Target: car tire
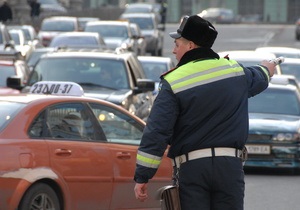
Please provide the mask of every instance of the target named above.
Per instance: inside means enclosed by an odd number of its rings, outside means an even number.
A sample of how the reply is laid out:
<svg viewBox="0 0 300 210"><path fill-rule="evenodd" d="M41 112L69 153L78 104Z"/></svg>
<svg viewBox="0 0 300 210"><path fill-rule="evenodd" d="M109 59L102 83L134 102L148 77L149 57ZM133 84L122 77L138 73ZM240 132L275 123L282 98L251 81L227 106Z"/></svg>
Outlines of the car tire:
<svg viewBox="0 0 300 210"><path fill-rule="evenodd" d="M25 194L22 199L19 205L18 209L24 210L39 209L43 209L46 205L46 209L50 209L59 210L61 209L58 197L55 192L51 187L46 184L42 183L37 183L30 187Z"/></svg>

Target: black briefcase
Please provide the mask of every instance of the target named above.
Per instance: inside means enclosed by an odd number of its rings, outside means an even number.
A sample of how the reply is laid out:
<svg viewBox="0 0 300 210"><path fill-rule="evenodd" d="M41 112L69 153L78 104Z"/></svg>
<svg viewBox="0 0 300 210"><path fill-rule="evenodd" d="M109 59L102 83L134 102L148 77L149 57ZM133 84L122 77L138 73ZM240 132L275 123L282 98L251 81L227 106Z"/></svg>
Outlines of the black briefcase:
<svg viewBox="0 0 300 210"><path fill-rule="evenodd" d="M174 185L167 185L169 186L165 186L159 189L158 190L157 198L160 200L161 204L161 209L164 210L181 210L180 200L179 195L179 187Z"/></svg>

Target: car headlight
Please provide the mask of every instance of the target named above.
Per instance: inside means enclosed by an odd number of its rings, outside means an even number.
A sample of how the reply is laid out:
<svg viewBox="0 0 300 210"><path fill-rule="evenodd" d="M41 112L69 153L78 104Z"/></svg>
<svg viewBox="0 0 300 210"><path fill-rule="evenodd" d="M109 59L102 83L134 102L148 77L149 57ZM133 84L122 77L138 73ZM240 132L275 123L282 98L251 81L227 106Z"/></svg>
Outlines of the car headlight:
<svg viewBox="0 0 300 210"><path fill-rule="evenodd" d="M122 101L121 102L121 106L126 109L127 109L128 111L129 103L127 98L126 98Z"/></svg>
<svg viewBox="0 0 300 210"><path fill-rule="evenodd" d="M273 139L275 141L296 141L300 139L300 134L298 133L279 133L275 135L274 134Z"/></svg>

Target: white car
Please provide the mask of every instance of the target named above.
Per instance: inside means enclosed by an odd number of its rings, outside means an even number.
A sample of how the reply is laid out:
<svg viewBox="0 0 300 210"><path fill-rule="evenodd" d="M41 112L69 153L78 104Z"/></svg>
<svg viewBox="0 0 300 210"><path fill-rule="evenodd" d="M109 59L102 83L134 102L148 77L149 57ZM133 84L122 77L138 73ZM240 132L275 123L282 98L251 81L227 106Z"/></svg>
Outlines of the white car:
<svg viewBox="0 0 300 210"><path fill-rule="evenodd" d="M300 84L298 79L293 75L287 75L284 74L280 75L273 75L271 78L270 83L275 84L288 85L288 84L296 86L299 91L300 91Z"/></svg>
<svg viewBox="0 0 300 210"><path fill-rule="evenodd" d="M101 21L97 21L87 22L87 23L84 30L86 32L95 32L100 34L103 38L108 48L108 49L115 50L119 48L133 52L137 54L138 49L138 45L137 41L133 38L130 27L130 23L127 21L117 21L113 20L105 21L99 20Z"/></svg>
<svg viewBox="0 0 300 210"><path fill-rule="evenodd" d="M145 38L147 45L146 52L151 54L153 56L162 56L163 52L163 48L164 36L163 27L159 22L156 17L154 13L123 13L120 17L120 19L127 20L128 20L132 23L136 23L140 28L142 33Z"/></svg>
<svg viewBox="0 0 300 210"><path fill-rule="evenodd" d="M79 24L78 19L77 17L65 16L54 16L43 19L40 30L38 34L38 38L42 41L43 46L47 47L53 38L54 37L59 34L65 32L79 31Z"/></svg>
<svg viewBox="0 0 300 210"><path fill-rule="evenodd" d="M143 36L139 26L135 23L130 23L130 26L133 37L137 41L138 45L137 44L138 48L137 55L145 55L146 53L147 42L146 41L144 36Z"/></svg>
<svg viewBox="0 0 300 210"><path fill-rule="evenodd" d="M241 64L246 67L255 65L260 64L262 60L269 60L274 59L276 58L275 54L266 52L259 52L252 50L234 50L230 51L226 51L218 52L219 56L222 57L229 57L229 59L235 60ZM281 69L280 65L277 65L276 68L275 74L281 74Z"/></svg>
<svg viewBox="0 0 300 210"><path fill-rule="evenodd" d="M9 33L13 40L14 40L15 46L15 50L19 51L23 57L23 58L27 58L32 52L34 48L33 47L32 45L27 42L26 43L26 38L24 33L23 30L19 29L9 29Z"/></svg>
<svg viewBox="0 0 300 210"><path fill-rule="evenodd" d="M282 74L287 75L294 75L300 82L300 57L299 59L295 58L285 58L285 61L280 65L281 67Z"/></svg>
<svg viewBox="0 0 300 210"><path fill-rule="evenodd" d="M300 58L300 49L289 47L259 47L254 51L261 52L268 52L273 53L277 56L275 57L279 57L281 56L285 58Z"/></svg>

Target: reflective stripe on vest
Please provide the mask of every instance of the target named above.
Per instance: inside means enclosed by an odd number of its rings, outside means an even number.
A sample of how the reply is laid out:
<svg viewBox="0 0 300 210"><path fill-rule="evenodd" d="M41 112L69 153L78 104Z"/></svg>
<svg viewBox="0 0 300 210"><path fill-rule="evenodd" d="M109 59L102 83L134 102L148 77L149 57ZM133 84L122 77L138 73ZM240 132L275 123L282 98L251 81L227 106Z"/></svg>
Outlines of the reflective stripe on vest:
<svg viewBox="0 0 300 210"><path fill-rule="evenodd" d="M244 75L244 70L237 62L233 60L221 59L217 60L213 59L214 60L207 60L195 62L195 61L190 62L183 66L168 74L164 78L170 83L171 87L175 94L188 89L198 86L217 81L225 79Z"/></svg>
<svg viewBox="0 0 300 210"><path fill-rule="evenodd" d="M156 170L159 166L161 162L162 158L162 157L157 156L153 155L140 151L138 151L137 156L137 161L136 163L143 166L150 168L156 168Z"/></svg>

